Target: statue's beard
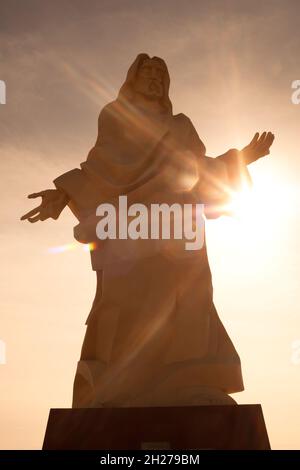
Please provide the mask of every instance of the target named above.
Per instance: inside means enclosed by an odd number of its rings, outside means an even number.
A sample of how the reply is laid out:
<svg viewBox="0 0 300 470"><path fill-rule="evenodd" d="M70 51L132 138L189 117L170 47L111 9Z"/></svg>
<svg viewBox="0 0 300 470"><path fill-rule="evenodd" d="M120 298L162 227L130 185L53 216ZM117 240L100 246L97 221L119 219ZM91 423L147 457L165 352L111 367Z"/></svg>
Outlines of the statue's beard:
<svg viewBox="0 0 300 470"><path fill-rule="evenodd" d="M148 101L159 101L160 97L159 94L155 93L145 93L144 96Z"/></svg>
<svg viewBox="0 0 300 470"><path fill-rule="evenodd" d="M155 100L159 100L161 97L161 91L159 85L154 82L150 82L150 83L147 90L144 94L145 98L151 101Z"/></svg>

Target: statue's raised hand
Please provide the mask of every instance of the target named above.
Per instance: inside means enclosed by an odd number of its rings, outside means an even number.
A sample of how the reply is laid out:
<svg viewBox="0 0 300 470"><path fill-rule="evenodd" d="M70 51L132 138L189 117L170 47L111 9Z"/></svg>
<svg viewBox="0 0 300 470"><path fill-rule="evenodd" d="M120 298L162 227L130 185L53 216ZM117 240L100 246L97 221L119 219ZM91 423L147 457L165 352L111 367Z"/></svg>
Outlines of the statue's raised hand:
<svg viewBox="0 0 300 470"><path fill-rule="evenodd" d="M58 189L49 189L36 193L30 194L27 198L34 198L41 197L42 201L40 205L34 209L30 211L21 217L21 220L27 220L32 223L36 222L40 220L43 221L49 218L57 219L64 208L68 203L69 199L67 195L62 191Z"/></svg>
<svg viewBox="0 0 300 470"><path fill-rule="evenodd" d="M247 165L254 162L260 158L265 156L270 153L270 148L274 140L275 135L270 132L263 132L260 136L258 131L254 136L251 142L245 147L241 151L245 162Z"/></svg>

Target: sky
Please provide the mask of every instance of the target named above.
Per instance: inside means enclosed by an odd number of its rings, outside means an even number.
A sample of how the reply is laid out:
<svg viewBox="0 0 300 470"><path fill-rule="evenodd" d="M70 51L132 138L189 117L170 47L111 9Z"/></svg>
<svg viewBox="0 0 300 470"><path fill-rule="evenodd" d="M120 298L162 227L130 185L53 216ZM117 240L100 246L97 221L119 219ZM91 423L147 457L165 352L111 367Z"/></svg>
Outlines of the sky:
<svg viewBox="0 0 300 470"><path fill-rule="evenodd" d="M73 243L73 228L77 221L67 208L59 219L31 224L19 220L21 215L34 207L27 194L52 187L56 177L83 162L96 139L98 115L103 106L114 99L125 78L129 66L140 52L162 57L167 63L171 79L170 95L174 114L183 112L191 119L210 156L217 156L232 148L241 148L249 142L256 131L271 131L276 135L271 154L248 167L254 182L253 196L240 199L239 217L221 217L207 222L207 242L217 310L241 358L246 391L233 395L239 404L261 403L272 447L276 449L300 449L300 310L300 244L298 235L300 227L299 144L300 106L292 103L292 82L300 79L300 35L299 26L300 4L297 0L235 1L173 0L145 2L129 0L73 0L33 1L0 0L0 79L6 83L6 104L0 104L0 170L2 175L0 213L1 290L0 297L0 339L7 348L0 365L0 449L41 449L49 409L71 407L73 380L85 330L85 322L95 294L96 276L91 268L89 255L79 243L71 250L55 253L50 248Z"/></svg>

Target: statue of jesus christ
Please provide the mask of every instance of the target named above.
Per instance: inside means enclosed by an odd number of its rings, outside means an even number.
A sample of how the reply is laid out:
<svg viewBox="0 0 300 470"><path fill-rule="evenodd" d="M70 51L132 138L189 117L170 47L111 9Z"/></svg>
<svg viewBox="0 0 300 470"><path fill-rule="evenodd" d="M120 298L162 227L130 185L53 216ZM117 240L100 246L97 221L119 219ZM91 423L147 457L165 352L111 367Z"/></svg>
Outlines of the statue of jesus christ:
<svg viewBox="0 0 300 470"><path fill-rule="evenodd" d="M170 79L166 63L160 58L139 54L129 69L126 79L116 99L105 106L99 116L97 141L85 160L80 166L58 177L54 182L56 188L32 194L29 198L42 197L42 203L21 218L34 222L51 218L57 219L64 208L68 205L80 223L74 229L75 238L84 243L94 242L91 254L92 266L97 276L97 288L94 301L87 321L87 328L74 380L73 407L163 406L236 403L228 394L244 390L239 357L214 307L212 281L205 243L199 251L183 252L171 242L166 241L158 250L153 240L97 240L94 221L97 207L102 203L116 201L121 195L126 195L130 203L150 204L155 203L200 203L204 205L206 218L215 218L227 213L231 197L245 185L252 184L247 165L268 154L275 136L270 132L256 133L250 144L241 150L232 149L214 159L206 155L206 149L189 118L182 113L173 115L169 92Z"/></svg>

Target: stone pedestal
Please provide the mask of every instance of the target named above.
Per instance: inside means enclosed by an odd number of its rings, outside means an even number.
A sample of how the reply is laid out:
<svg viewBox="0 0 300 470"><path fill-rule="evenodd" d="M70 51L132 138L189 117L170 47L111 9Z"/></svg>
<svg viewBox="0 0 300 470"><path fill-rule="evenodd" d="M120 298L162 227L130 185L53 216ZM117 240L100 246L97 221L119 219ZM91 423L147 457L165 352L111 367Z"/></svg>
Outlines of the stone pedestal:
<svg viewBox="0 0 300 470"><path fill-rule="evenodd" d="M196 450L207 449L264 450L271 449L262 412L261 405L219 405L213 406L155 407L102 408L60 409L51 409L49 416L43 447L44 450L79 450L118 450L162 449L181 450L191 449Z"/></svg>

